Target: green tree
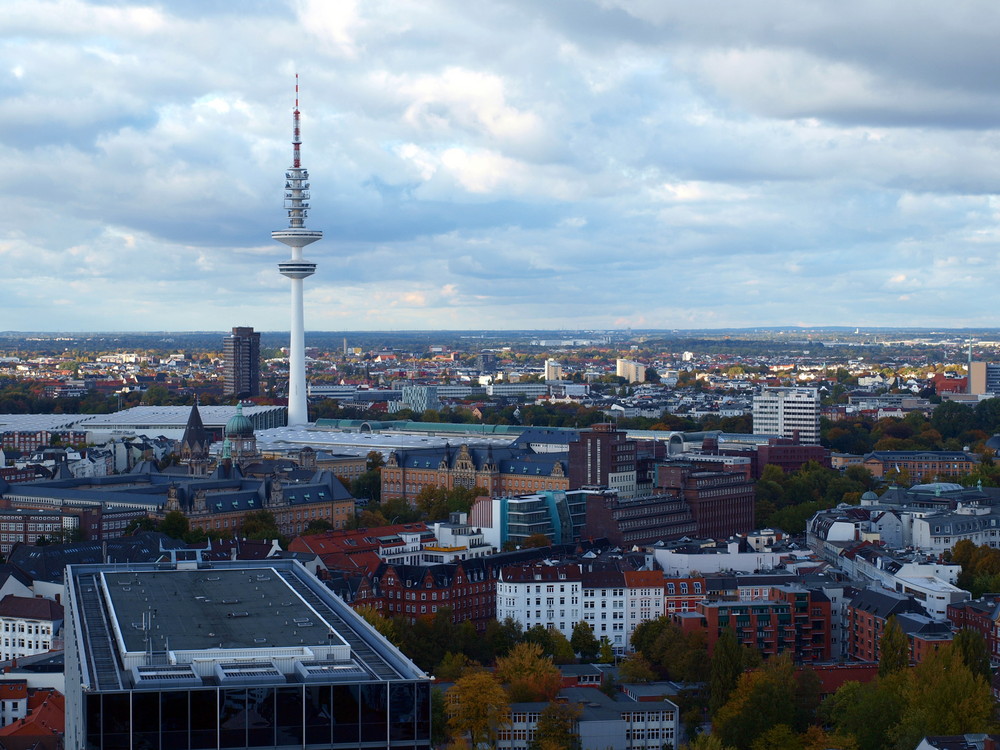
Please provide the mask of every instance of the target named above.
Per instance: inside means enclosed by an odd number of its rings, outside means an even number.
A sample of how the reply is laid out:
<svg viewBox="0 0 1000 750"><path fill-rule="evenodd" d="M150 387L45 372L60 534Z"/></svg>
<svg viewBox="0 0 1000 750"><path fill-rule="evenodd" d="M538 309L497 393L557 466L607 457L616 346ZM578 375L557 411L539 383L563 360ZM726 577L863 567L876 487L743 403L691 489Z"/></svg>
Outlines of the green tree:
<svg viewBox="0 0 1000 750"><path fill-rule="evenodd" d="M980 633L964 627L954 637L952 646L960 655L965 666L975 675L982 677L987 683L991 682L993 676L988 648L984 638Z"/></svg>
<svg viewBox="0 0 1000 750"><path fill-rule="evenodd" d="M803 739L786 724L779 724L769 729L759 736L752 744L752 750L804 750Z"/></svg>
<svg viewBox="0 0 1000 750"><path fill-rule="evenodd" d="M273 513L265 509L248 512L244 517L238 533L247 539L266 540L282 539L277 527L277 523Z"/></svg>
<svg viewBox="0 0 1000 750"><path fill-rule="evenodd" d="M445 696L444 691L436 687L432 687L431 694L431 743L433 747L440 747L446 743L450 738L448 730L447 702Z"/></svg>
<svg viewBox="0 0 1000 750"><path fill-rule="evenodd" d="M353 497L378 503L381 497L381 472L378 470L371 470L363 473L356 479L352 482L350 490Z"/></svg>
<svg viewBox="0 0 1000 750"><path fill-rule="evenodd" d="M966 666L958 650L948 645L930 654L914 669L908 672L903 692L904 708L899 722L888 734L898 750L910 750L926 735L948 735L968 733L986 733L994 730L993 701L989 685L982 676L973 674Z"/></svg>
<svg viewBox="0 0 1000 750"><path fill-rule="evenodd" d="M332 530L333 528L332 524L328 521L324 519L315 519L309 522L302 534L305 535L313 535Z"/></svg>
<svg viewBox="0 0 1000 750"><path fill-rule="evenodd" d="M780 724L788 725L795 732L803 732L810 722L818 701L818 685L814 682L807 684L804 680L817 678L811 671L796 672L791 660L784 654L770 659L761 669L742 675L728 702L717 711L714 718L713 729L724 743L732 745L740 750L751 748L755 740L770 729Z"/></svg>
<svg viewBox="0 0 1000 750"><path fill-rule="evenodd" d="M570 640L565 637L561 631L555 630L551 634L551 652L553 663L557 665L570 664L576 663L577 660L572 646Z"/></svg>
<svg viewBox="0 0 1000 750"><path fill-rule="evenodd" d="M682 745L682 750L736 750L734 747L724 744L716 734L698 734L686 744Z"/></svg>
<svg viewBox="0 0 1000 750"><path fill-rule="evenodd" d="M535 738L529 745L529 750L580 750L581 744L577 724L583 709L577 704L570 704L558 702L551 702L541 711L536 725Z"/></svg>
<svg viewBox="0 0 1000 750"><path fill-rule="evenodd" d="M937 405L931 417L931 424L945 439L958 438L966 432L974 428L976 424L976 418L975 414L970 406L954 401L949 400Z"/></svg>
<svg viewBox="0 0 1000 750"><path fill-rule="evenodd" d="M438 679L447 682L455 682L464 674L467 669L481 666L463 653L453 653L449 651L444 656L434 672L434 676Z"/></svg>
<svg viewBox="0 0 1000 750"><path fill-rule="evenodd" d="M709 711L712 716L727 702L745 668L743 650L733 629L728 627L723 630L715 644L711 658L709 684Z"/></svg>
<svg viewBox="0 0 1000 750"><path fill-rule="evenodd" d="M847 682L822 703L819 716L839 733L856 739L858 750L883 750L890 745L889 732L899 721L903 708L902 688L907 678L907 672L898 672L870 683Z"/></svg>
<svg viewBox="0 0 1000 750"><path fill-rule="evenodd" d="M366 457L366 471L379 471L385 464L385 459L381 451L373 450L374 451L369 451Z"/></svg>
<svg viewBox="0 0 1000 750"><path fill-rule="evenodd" d="M598 663L607 664L613 664L615 657L614 652L610 642L606 637L601 637L598 659Z"/></svg>
<svg viewBox="0 0 1000 750"><path fill-rule="evenodd" d="M551 630L540 624L537 624L524 631L523 638L523 642L532 643L538 645L542 653L550 656L554 650Z"/></svg>
<svg viewBox="0 0 1000 750"><path fill-rule="evenodd" d="M518 643L524 638L523 626L516 620L507 616L502 622L492 619L488 621L483 636L478 642L483 645L480 660L485 663L492 663L498 658L505 655Z"/></svg>
<svg viewBox="0 0 1000 750"><path fill-rule="evenodd" d="M169 390L163 385L155 384L149 386L142 396L142 404L157 406L168 404L171 399Z"/></svg>
<svg viewBox="0 0 1000 750"><path fill-rule="evenodd" d="M395 621L385 617L375 608L370 605L363 605L356 608L355 612L361 616L370 625L384 637L398 647L401 643L400 635L396 625Z"/></svg>
<svg viewBox="0 0 1000 750"><path fill-rule="evenodd" d="M600 644L589 624L585 621L581 620L575 625L570 639L571 645L575 653L578 654L582 663L592 663L597 657L600 648Z"/></svg>
<svg viewBox="0 0 1000 750"><path fill-rule="evenodd" d="M454 737L467 737L472 749L484 744L491 748L496 747L498 733L510 725L510 707L507 694L494 676L487 671L474 671L462 676L446 693L446 710L448 717L448 725Z"/></svg>
<svg viewBox="0 0 1000 750"><path fill-rule="evenodd" d="M886 622L879 643L879 676L883 677L906 668L910 663L908 638L902 630L894 616L890 616Z"/></svg>
<svg viewBox="0 0 1000 750"><path fill-rule="evenodd" d="M633 652L619 665L619 676L623 683L647 683L655 680L657 675L648 660L643 656L641 652Z"/></svg>
<svg viewBox="0 0 1000 750"><path fill-rule="evenodd" d="M165 514L163 521L159 525L159 530L163 533L172 538L181 539L188 533L190 526L189 521L185 515L179 511L170 511Z"/></svg>

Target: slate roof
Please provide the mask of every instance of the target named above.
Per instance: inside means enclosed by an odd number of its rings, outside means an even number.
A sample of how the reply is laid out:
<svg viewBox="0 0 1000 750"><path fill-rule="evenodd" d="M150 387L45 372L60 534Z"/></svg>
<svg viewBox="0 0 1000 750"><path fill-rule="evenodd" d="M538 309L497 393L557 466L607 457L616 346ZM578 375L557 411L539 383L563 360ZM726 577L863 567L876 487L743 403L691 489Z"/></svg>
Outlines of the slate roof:
<svg viewBox="0 0 1000 750"><path fill-rule="evenodd" d="M4 563L0 565L0 588L4 585L8 579L12 577L26 587L31 588L32 584L32 579L15 566L8 563Z"/></svg>
<svg viewBox="0 0 1000 750"><path fill-rule="evenodd" d="M171 538L159 532L143 532L133 536L99 542L83 542L37 546L20 543L13 548L7 560L33 580L62 583L65 565L72 564L115 562L152 562L161 558L163 549L183 549L187 545L182 541Z"/></svg>
<svg viewBox="0 0 1000 750"><path fill-rule="evenodd" d="M913 599L887 590L875 588L866 588L857 594L850 602L851 607L874 615L883 620L891 616L906 613L912 613L926 616L925 610Z"/></svg>
<svg viewBox="0 0 1000 750"><path fill-rule="evenodd" d="M579 431L574 429L541 427L529 427L511 442L511 447L526 449L533 443L559 444L566 445L579 440Z"/></svg>

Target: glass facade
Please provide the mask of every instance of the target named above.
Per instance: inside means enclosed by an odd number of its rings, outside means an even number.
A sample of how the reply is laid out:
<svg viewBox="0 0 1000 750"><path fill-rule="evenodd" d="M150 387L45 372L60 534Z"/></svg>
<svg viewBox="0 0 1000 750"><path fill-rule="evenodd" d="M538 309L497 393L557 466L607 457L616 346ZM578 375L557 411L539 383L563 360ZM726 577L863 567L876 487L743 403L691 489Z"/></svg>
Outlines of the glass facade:
<svg viewBox="0 0 1000 750"><path fill-rule="evenodd" d="M430 687L427 682L380 683L235 687L182 690L85 694L85 750L199 750L213 748L392 747L401 750L430 748Z"/></svg>

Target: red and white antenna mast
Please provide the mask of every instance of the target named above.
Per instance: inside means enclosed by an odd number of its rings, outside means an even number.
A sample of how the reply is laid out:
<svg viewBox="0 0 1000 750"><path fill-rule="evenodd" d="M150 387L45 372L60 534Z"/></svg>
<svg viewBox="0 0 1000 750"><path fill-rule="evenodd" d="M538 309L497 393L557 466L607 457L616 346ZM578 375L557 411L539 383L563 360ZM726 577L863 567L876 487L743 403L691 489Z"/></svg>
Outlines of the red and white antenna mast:
<svg viewBox="0 0 1000 750"><path fill-rule="evenodd" d="M293 112L293 138L292 142L293 148L293 168L300 168L301 164L300 155L300 147L301 143L300 134L299 90L298 72L295 75L295 104Z"/></svg>

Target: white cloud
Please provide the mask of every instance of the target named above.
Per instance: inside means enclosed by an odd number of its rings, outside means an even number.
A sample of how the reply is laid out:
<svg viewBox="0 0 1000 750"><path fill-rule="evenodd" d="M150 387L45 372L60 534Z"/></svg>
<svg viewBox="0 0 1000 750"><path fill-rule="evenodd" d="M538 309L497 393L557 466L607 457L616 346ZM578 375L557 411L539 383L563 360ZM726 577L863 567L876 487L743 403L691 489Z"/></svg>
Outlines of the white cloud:
<svg viewBox="0 0 1000 750"><path fill-rule="evenodd" d="M226 327L235 319L262 328L287 328L287 285L273 266L288 253L268 236L284 223L282 176L288 162L292 74L302 73L303 157L313 176L311 224L327 236L308 250L319 270L307 283L308 326L320 328L466 327L751 325L854 320L862 310L868 325L993 321L991 281L1000 269L1000 85L994 73L1000 10L849 0L827 8L781 0L677 5L646 0L586 0L567 6L519 0L476 6L443 0L221 4L11 0L5 4L0 64L8 72L0 96L0 259L0 302L8 328L118 328L121 310L187 328ZM47 301L85 299L80 315Z"/></svg>

